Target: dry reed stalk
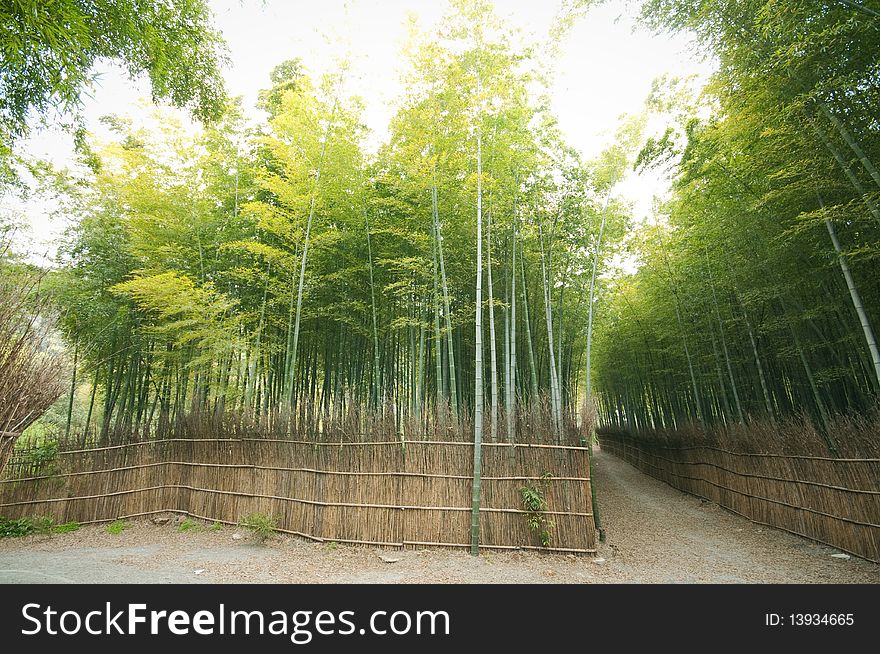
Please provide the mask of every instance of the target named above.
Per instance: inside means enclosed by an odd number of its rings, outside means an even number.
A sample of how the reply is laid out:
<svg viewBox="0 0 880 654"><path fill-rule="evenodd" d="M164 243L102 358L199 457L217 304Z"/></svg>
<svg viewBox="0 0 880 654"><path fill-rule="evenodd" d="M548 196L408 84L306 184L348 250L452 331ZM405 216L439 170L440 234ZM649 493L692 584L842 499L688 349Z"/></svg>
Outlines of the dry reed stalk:
<svg viewBox="0 0 880 654"><path fill-rule="evenodd" d="M60 396L65 387L62 357L47 350L48 339L52 325L45 296L39 292L40 274L14 272L0 257L0 474L11 457L16 442L22 432L40 417Z"/></svg>

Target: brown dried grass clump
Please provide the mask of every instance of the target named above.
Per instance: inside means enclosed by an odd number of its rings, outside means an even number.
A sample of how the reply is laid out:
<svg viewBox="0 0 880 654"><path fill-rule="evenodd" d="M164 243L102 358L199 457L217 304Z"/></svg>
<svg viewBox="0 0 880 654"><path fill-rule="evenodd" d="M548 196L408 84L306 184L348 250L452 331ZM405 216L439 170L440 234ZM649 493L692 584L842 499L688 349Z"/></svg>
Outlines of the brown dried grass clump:
<svg viewBox="0 0 880 654"><path fill-rule="evenodd" d="M0 473L5 467L16 441L23 431L40 417L58 398L64 390L61 355L48 351L48 336L51 328L47 298L39 292L40 274L17 269L0 259Z"/></svg>

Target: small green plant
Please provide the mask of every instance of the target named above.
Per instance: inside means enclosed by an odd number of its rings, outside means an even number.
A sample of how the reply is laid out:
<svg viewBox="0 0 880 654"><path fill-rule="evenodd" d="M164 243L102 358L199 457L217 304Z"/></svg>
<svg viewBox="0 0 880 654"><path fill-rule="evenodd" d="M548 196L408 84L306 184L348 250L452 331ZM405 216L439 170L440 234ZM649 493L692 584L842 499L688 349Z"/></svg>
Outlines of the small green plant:
<svg viewBox="0 0 880 654"><path fill-rule="evenodd" d="M47 516L36 516L31 518L30 518L32 529L32 533L42 535L47 535L51 534L55 525L55 519Z"/></svg>
<svg viewBox="0 0 880 654"><path fill-rule="evenodd" d="M544 473L536 484L522 486L520 490L523 506L527 513L526 517L528 528L537 533L542 547L549 547L552 542L552 530L555 525L546 515L547 506L546 497L546 491L547 481L553 478L549 473Z"/></svg>
<svg viewBox="0 0 880 654"><path fill-rule="evenodd" d="M9 537L20 537L32 533L30 522L27 518L14 519L0 518L0 537L4 538Z"/></svg>
<svg viewBox="0 0 880 654"><path fill-rule="evenodd" d="M219 531L222 529L223 525L219 521L215 521L208 529L211 531Z"/></svg>
<svg viewBox="0 0 880 654"><path fill-rule="evenodd" d="M117 520L107 526L106 531L108 534L117 535L121 533L126 529L130 528L132 525L126 521Z"/></svg>
<svg viewBox="0 0 880 654"><path fill-rule="evenodd" d="M276 519L269 514L261 513L253 513L241 519L240 526L249 530L252 534L257 542L263 543L276 531L277 525Z"/></svg>
<svg viewBox="0 0 880 654"><path fill-rule="evenodd" d="M31 524L27 522L27 518L19 518L16 520L11 520L8 518L0 518L0 538L17 538L20 536L26 536L30 533L29 528Z"/></svg>
<svg viewBox="0 0 880 654"><path fill-rule="evenodd" d="M27 459L34 467L35 473L49 476L54 475L58 472L56 461L58 454L59 446L57 441L47 441L28 452Z"/></svg>
<svg viewBox="0 0 880 654"><path fill-rule="evenodd" d="M73 521L53 526L52 533L60 534L73 532L78 530L81 526L77 521Z"/></svg>
<svg viewBox="0 0 880 654"><path fill-rule="evenodd" d="M57 527L53 518L46 516L32 516L15 519L8 519L0 517L0 538L9 537L20 537L37 534L46 535L59 532L56 531Z"/></svg>
<svg viewBox="0 0 880 654"><path fill-rule="evenodd" d="M34 448L30 454L30 458L33 463L38 466L44 465L53 461L57 458L59 446L57 441L48 441Z"/></svg>
<svg viewBox="0 0 880 654"><path fill-rule="evenodd" d="M200 524L194 520L187 518L181 522L178 527L178 532L184 533L190 531L197 530L200 528Z"/></svg>
<svg viewBox="0 0 880 654"><path fill-rule="evenodd" d="M326 544L326 549L330 551L334 551L338 548L338 544L334 541L331 541Z"/></svg>

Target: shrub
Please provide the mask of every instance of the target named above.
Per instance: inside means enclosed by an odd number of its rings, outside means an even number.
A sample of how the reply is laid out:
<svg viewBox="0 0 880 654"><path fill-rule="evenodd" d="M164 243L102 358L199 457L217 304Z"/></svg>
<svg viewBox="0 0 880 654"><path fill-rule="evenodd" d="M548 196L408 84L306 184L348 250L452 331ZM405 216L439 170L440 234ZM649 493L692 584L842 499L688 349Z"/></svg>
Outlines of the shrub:
<svg viewBox="0 0 880 654"><path fill-rule="evenodd" d="M33 531L29 518L12 519L0 518L0 537L19 537L29 535Z"/></svg>
<svg viewBox="0 0 880 654"><path fill-rule="evenodd" d="M48 296L38 291L43 274L30 271L25 267L13 265L3 254L5 248L4 237L0 234L0 345L0 473L5 468L16 441L22 432L41 417L63 392L65 388L63 357L48 347L53 325Z"/></svg>
<svg viewBox="0 0 880 654"><path fill-rule="evenodd" d="M46 516L37 516L30 518L31 522L33 533L44 535L51 534L55 525L55 521L53 518Z"/></svg>
<svg viewBox="0 0 880 654"><path fill-rule="evenodd" d="M54 519L46 516L34 516L15 519L8 519L0 517L0 538L5 537L21 537L36 534L51 534L55 528Z"/></svg>
<svg viewBox="0 0 880 654"><path fill-rule="evenodd" d="M257 542L263 543L267 539L276 531L277 525L276 519L269 514L259 513L253 513L241 519L240 526L249 530L252 534Z"/></svg>
<svg viewBox="0 0 880 654"><path fill-rule="evenodd" d="M53 463L57 457L59 449L58 441L47 441L31 450L28 457L34 466L39 471L43 471ZM54 466L52 468L54 472Z"/></svg>

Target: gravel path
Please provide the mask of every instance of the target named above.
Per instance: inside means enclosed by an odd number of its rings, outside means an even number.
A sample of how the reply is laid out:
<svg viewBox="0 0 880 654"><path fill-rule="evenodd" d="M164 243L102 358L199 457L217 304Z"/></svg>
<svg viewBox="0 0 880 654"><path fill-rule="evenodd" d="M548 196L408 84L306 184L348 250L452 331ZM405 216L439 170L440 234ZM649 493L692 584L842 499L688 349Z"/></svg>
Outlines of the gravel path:
<svg viewBox="0 0 880 654"><path fill-rule="evenodd" d="M425 583L737 583L741 582L802 583L880 583L880 566L856 558L842 559L831 557L835 550L774 529L758 526L715 505L684 494L645 475L615 457L597 449L595 457L595 478L603 526L608 536L596 559L529 552L488 552L474 558L461 551L427 550L383 551L373 548L314 543L284 536L261 546L232 536L240 531L230 527L179 532L174 519L167 525L154 525L148 520L137 521L120 534L110 535L100 526L87 526L71 534L0 540L0 582L7 583ZM388 563L380 557L398 560Z"/></svg>
<svg viewBox="0 0 880 654"><path fill-rule="evenodd" d="M776 529L755 524L715 504L681 492L642 473L621 459L597 449L594 458L594 471L602 524L608 535L606 547L608 581L668 583L880 583L880 566L855 557L844 559L832 557L840 551Z"/></svg>

